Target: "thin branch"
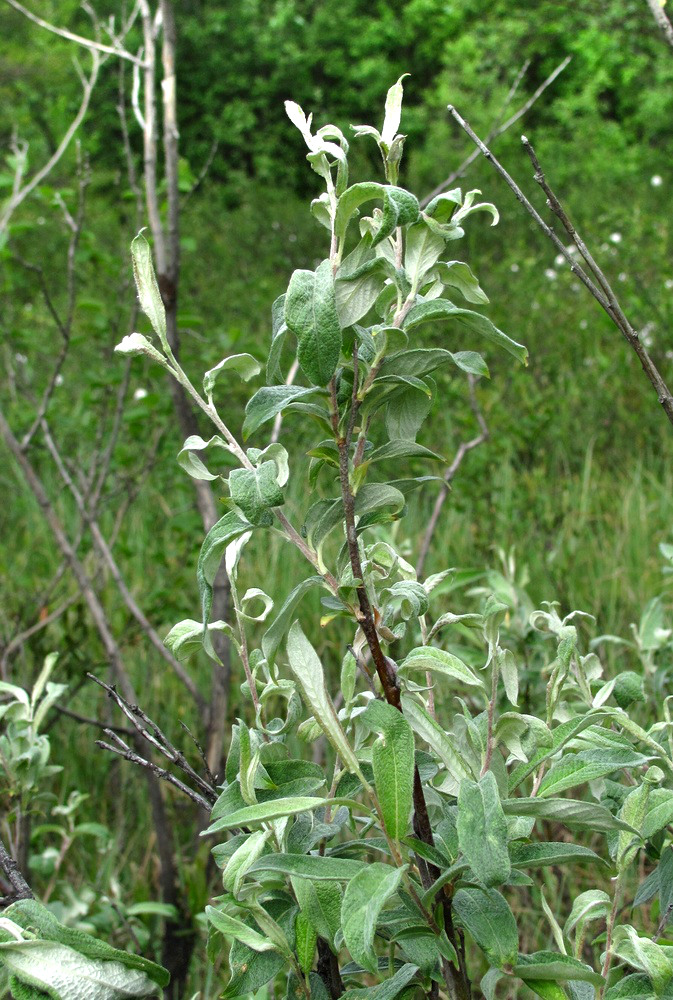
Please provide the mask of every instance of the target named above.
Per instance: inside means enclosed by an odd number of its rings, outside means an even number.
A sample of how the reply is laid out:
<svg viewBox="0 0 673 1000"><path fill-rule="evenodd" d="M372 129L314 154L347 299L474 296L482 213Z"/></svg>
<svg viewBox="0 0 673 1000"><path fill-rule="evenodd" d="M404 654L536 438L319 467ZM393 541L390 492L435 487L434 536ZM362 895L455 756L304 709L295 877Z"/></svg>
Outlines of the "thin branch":
<svg viewBox="0 0 673 1000"><path fill-rule="evenodd" d="M477 436L460 444L452 462L447 468L444 477L444 482L437 497L421 546L416 568L418 578L422 577L427 557L442 509L450 490L452 481L464 459L469 452L489 439L489 431L484 417L476 397L476 378L470 374L468 378L470 406L479 426L480 432Z"/></svg>
<svg viewBox="0 0 673 1000"><path fill-rule="evenodd" d="M0 900L0 906L5 906L19 899L27 899L34 898L33 892L21 872L18 865L9 853L2 842L0 840L0 866L14 891L11 897L7 897Z"/></svg>
<svg viewBox="0 0 673 1000"><path fill-rule="evenodd" d="M647 0L648 5L657 23L669 45L673 48L673 26L664 9L662 0Z"/></svg>
<svg viewBox="0 0 673 1000"><path fill-rule="evenodd" d="M207 800L177 778L168 771L143 757L132 749L110 729L106 729L106 735L113 740L115 745L99 740L94 741L98 747L148 770L158 778L176 787L193 801L202 809L209 811L213 803Z"/></svg>
<svg viewBox="0 0 673 1000"><path fill-rule="evenodd" d="M583 241L557 197L548 184L534 149L526 137L522 135L522 142L535 170L535 180L539 183L547 198L547 204L553 213L559 220L600 286L607 302L595 296L609 317L637 356L648 379L655 390L659 401L669 420L673 425L673 397L667 385L637 333L626 316L608 280Z"/></svg>
<svg viewBox="0 0 673 1000"><path fill-rule="evenodd" d="M509 186L519 201L569 264L572 272L577 275L603 309L636 354L647 377L655 391L658 399L670 422L673 423L673 396L634 328L626 317L605 275L592 256L554 193L547 182L535 152L526 137L522 136L522 142L535 168L535 178L547 197L548 206L561 223L591 273L591 278L551 228L544 221L513 179L497 160L489 149L478 137L470 126L453 107L449 106L450 113Z"/></svg>
<svg viewBox="0 0 673 1000"><path fill-rule="evenodd" d="M66 151L83 120L87 112L94 87L97 80L101 62L99 56L96 51L92 51L92 68L89 77L84 80L82 101L75 116L56 150L44 166L34 175L32 179L12 194L6 203L0 215L0 233L5 231L14 212L25 199L44 179L54 168ZM6 2L16 5L16 0L6 0Z"/></svg>
<svg viewBox="0 0 673 1000"><path fill-rule="evenodd" d="M114 685L109 685L89 672L87 676L107 692L108 696L113 699L121 711L129 720L140 737L151 745L170 762L180 768L189 779L194 782L209 802L211 807L217 798L217 792L213 785L198 774L188 762L182 752L178 750L160 728L139 706L129 703L127 699L121 696Z"/></svg>
<svg viewBox="0 0 673 1000"><path fill-rule="evenodd" d="M569 54L540 85L526 102L511 116L503 122L505 112L513 100L521 82L530 65L529 60L524 64L517 75L508 94L498 117L488 133L485 141L487 145L506 132L530 110L546 90L566 68L572 59ZM435 197L444 191L459 178L463 176L468 167L478 158L479 150L475 149L466 158L448 177L420 202L422 209Z"/></svg>
<svg viewBox="0 0 673 1000"><path fill-rule="evenodd" d="M569 264L572 272L581 280L601 305L606 308L607 302L602 294L567 249L565 245L551 228L545 222L517 184L495 157L491 151L476 134L466 120L462 118L453 106L449 105L448 110L485 157L503 178L515 195L518 200L534 219L545 234L552 242L557 250Z"/></svg>
<svg viewBox="0 0 673 1000"><path fill-rule="evenodd" d="M82 724L92 726L106 731L111 730L119 735L134 736L134 731L124 726L108 725L97 720L83 715L56 703L53 707L56 712Z"/></svg>
<svg viewBox="0 0 673 1000"><path fill-rule="evenodd" d="M77 282L76 278L75 257L80 238L84 220L85 197L90 178L88 170L78 162L78 207L74 219L63 202L62 207L71 235L68 245L66 272L66 287L67 303L65 317L61 317L51 298L42 268L24 261L20 261L24 267L38 275L45 303L62 337L62 344L48 383L44 391L31 426L22 439L21 448L26 451L47 410L58 381L69 350L75 307Z"/></svg>
<svg viewBox="0 0 673 1000"><path fill-rule="evenodd" d="M83 46L92 52L114 55L143 67L143 62L122 47L120 43L110 46L74 33L50 23L33 13L16 0L5 0L10 6L34 23L52 33Z"/></svg>
<svg viewBox="0 0 673 1000"><path fill-rule="evenodd" d="M6 669L9 658L15 650L20 649L26 641L61 617L71 606L81 600L82 595L79 590L66 599L51 612L21 632L12 637L4 648L0 660L0 675L4 680L6 676Z"/></svg>
<svg viewBox="0 0 673 1000"><path fill-rule="evenodd" d="M205 710L205 700L191 677L166 646L131 594L108 544L101 531L97 521L90 513L85 504L82 496L67 470L50 431L47 421L43 418L41 425L45 442L63 481L72 494L80 515L88 525L102 560L107 567L127 608L142 628L144 633L161 656L172 668L177 677L181 680L191 695L200 711Z"/></svg>
<svg viewBox="0 0 673 1000"><path fill-rule="evenodd" d="M207 157L198 175L189 190L185 195L182 201L182 207L184 207L195 192L200 188L208 173L213 162L219 147L219 140L213 140Z"/></svg>

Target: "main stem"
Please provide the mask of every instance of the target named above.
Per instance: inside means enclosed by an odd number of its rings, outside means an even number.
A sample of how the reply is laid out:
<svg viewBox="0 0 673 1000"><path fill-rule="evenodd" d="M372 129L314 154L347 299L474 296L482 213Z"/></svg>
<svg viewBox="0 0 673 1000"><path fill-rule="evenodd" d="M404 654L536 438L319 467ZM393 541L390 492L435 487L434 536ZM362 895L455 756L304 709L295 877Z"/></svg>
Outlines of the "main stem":
<svg viewBox="0 0 673 1000"><path fill-rule="evenodd" d="M355 498L350 485L349 468L349 450L359 407L358 392L358 354L356 345L353 351L354 380L351 409L345 434L340 432L338 404L334 377L329 384L332 414L332 426L339 453L340 485L345 518L347 544L353 577L359 582L356 588L359 608L357 619L366 639L387 702L402 713L401 695L395 667L383 652L377 631L375 613L366 590L355 521ZM435 845L427 807L419 772L416 766L414 770L413 799L414 810L413 827L416 838L431 846ZM459 969L444 960L443 965L444 976L450 996L456 1000L464 1000L470 996L470 989L463 963L459 960ZM449 893L444 891L445 930L458 955L462 954L462 945L453 926ZM427 890L440 875L439 869L417 856L417 862L422 883Z"/></svg>

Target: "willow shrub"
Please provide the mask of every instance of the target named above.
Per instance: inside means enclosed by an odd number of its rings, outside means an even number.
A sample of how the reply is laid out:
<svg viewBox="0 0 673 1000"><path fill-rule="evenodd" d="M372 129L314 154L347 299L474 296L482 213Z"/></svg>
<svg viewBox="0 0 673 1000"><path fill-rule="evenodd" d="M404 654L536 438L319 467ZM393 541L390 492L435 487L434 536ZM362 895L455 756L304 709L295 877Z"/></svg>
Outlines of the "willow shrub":
<svg viewBox="0 0 673 1000"><path fill-rule="evenodd" d="M478 986L485 997L512 995L522 984L546 1000L666 996L673 987L673 950L664 937L673 902L673 862L668 825L673 819L673 767L666 723L645 730L629 717L627 706L641 695L639 676L605 682L597 655L580 651L575 612L562 619L552 605L527 617L523 635L545 632L556 648L531 715L518 709L524 657L500 642L511 608L500 593L489 596L480 614L441 610L448 571L421 580L384 527L402 518L416 491L437 476L413 476L405 468L443 460L417 441L436 391L432 373L447 365L475 377L489 377L486 361L473 347L504 351L523 364L527 351L472 307L489 303L476 277L453 253L473 212L498 212L456 187L421 209L416 196L398 185L405 136L399 134L402 81L388 92L383 129L355 126L355 135L373 138L381 152L384 180L349 184L347 139L334 125L318 128L290 101L286 112L308 145L308 162L326 186L310 209L325 230L327 254L315 270L296 270L273 308L272 334L265 366L246 353L228 357L204 375L202 392L197 390L172 354L148 244L140 234L132 246L140 302L154 329L155 343L136 333L117 346L120 353L149 355L177 378L215 425L214 437L187 439L179 461L192 476L213 480L225 495L226 512L204 539L198 562L201 618L176 624L165 641L180 659L201 648L216 660L212 634L225 631L238 652L251 713L234 727L222 788L208 830L224 889L207 911L210 957L229 956L225 998L254 994L273 981L291 997L338 997L344 992L378 1000L427 995L466 999ZM237 568L253 533L277 531L305 557L306 573L279 609L260 586L239 592ZM321 659L304 633L301 601L311 590L321 594L322 623L344 652L338 690L330 690ZM240 437L221 418L215 400L238 377L265 382L248 399ZM293 456L268 433L279 415L297 414L315 433L307 456ZM551 950L521 953L516 914L533 900ZM211 621L212 585L222 559L230 576L233 621ZM536 886L551 866L573 887L579 863L583 890L551 906ZM289 475L301 476L307 505L293 524L284 511ZM421 338L426 324L440 324L463 349L425 348ZM636 864L645 851L651 870L634 900L650 909L631 911ZM315 763L310 742L325 739L328 763ZM623 922L644 911L649 933ZM290 360L296 353L300 378L287 380Z"/></svg>

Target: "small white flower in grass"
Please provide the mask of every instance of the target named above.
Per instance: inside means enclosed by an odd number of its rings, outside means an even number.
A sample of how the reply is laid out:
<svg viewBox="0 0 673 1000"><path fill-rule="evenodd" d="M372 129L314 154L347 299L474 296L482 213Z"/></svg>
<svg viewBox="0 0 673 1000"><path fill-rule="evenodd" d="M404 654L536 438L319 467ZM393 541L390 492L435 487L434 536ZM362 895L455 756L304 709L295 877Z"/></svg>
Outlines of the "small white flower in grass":
<svg viewBox="0 0 673 1000"><path fill-rule="evenodd" d="M652 187L659 188L663 183L663 179L660 175L656 174L651 177L650 183Z"/></svg>
<svg viewBox="0 0 673 1000"><path fill-rule="evenodd" d="M57 388L58 387L62 386L64 382L64 378L62 374L58 373L60 374L57 374L54 380L54 384Z"/></svg>
<svg viewBox="0 0 673 1000"><path fill-rule="evenodd" d="M665 288L669 290L673 288L673 279L668 278L670 279L666 279L665 283Z"/></svg>
<svg viewBox="0 0 673 1000"><path fill-rule="evenodd" d="M570 245L569 245L565 248L567 253L574 255L578 253L578 251L577 247L573 244L572 244Z"/></svg>
<svg viewBox="0 0 673 1000"><path fill-rule="evenodd" d="M517 263L513 263L510 268L511 272L516 273L520 270L519 266Z"/></svg>
<svg viewBox="0 0 673 1000"><path fill-rule="evenodd" d="M544 272L545 277L549 280L554 280L558 277L556 271L552 268L547 268Z"/></svg>
<svg viewBox="0 0 673 1000"><path fill-rule="evenodd" d="M624 272L620 272L618 276L618 281L622 282L626 282L628 279L628 275Z"/></svg>
<svg viewBox="0 0 673 1000"><path fill-rule="evenodd" d="M587 329L588 325L588 321L586 319L582 319L584 320L581 320L579 325L582 330Z"/></svg>
<svg viewBox="0 0 673 1000"><path fill-rule="evenodd" d="M609 238L613 244L617 244L621 243L622 239L622 234L618 232L613 232Z"/></svg>
<svg viewBox="0 0 673 1000"><path fill-rule="evenodd" d="M562 267L566 261L563 254L559 254L554 258L554 263L555 267Z"/></svg>
<svg viewBox="0 0 673 1000"><path fill-rule="evenodd" d="M137 401L141 400L147 397L148 392L144 387L140 387L135 390L133 395L133 399Z"/></svg>
<svg viewBox="0 0 673 1000"><path fill-rule="evenodd" d="M280 222L277 220L273 220L271 224L272 228L272 229L277 230L280 228Z"/></svg>
<svg viewBox="0 0 673 1000"><path fill-rule="evenodd" d="M18 364L25 365L27 362L27 356L19 352L15 353L15 360Z"/></svg>
<svg viewBox="0 0 673 1000"><path fill-rule="evenodd" d="M296 242L297 240L297 235L293 233L290 233L288 237L288 241L292 243Z"/></svg>

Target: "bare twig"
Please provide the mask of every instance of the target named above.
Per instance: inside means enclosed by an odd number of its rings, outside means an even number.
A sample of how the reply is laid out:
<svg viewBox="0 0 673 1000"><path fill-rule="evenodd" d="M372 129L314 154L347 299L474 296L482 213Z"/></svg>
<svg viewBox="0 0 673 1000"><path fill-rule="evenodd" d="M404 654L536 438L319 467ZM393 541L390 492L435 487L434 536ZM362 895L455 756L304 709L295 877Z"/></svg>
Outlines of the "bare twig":
<svg viewBox="0 0 673 1000"><path fill-rule="evenodd" d="M213 140L207 157L199 173L191 187L186 193L182 201L182 207L184 207L195 192L200 188L208 173L216 155L219 147L219 140Z"/></svg>
<svg viewBox="0 0 673 1000"><path fill-rule="evenodd" d="M65 465L51 433L47 421L43 418L41 425L47 448L52 457L62 479L74 498L79 514L88 525L101 558L108 569L126 606L141 627L149 640L162 657L170 666L185 686L201 711L205 710L205 700L190 675L165 645L131 594L110 548L95 518L91 516L82 496L69 473Z"/></svg>
<svg viewBox="0 0 673 1000"><path fill-rule="evenodd" d="M526 102L512 115L504 123L502 120L508 107L512 102L530 64L529 60L523 65L516 77L502 107L500 114L488 133L485 141L487 145L492 142L507 131L529 111L547 89L567 67L573 57L568 55L540 85ZM476 160L479 154L479 149L472 151L460 165L440 184L420 202L422 209L435 197L444 191L459 178L463 176L468 167Z"/></svg>
<svg viewBox="0 0 673 1000"><path fill-rule="evenodd" d="M58 713L82 724L92 726L106 731L109 729L116 733L123 735L130 736L134 736L134 731L126 727L113 725L108 725L96 719L90 718L58 704L54 704L54 710Z"/></svg>
<svg viewBox="0 0 673 1000"><path fill-rule="evenodd" d="M49 23L33 13L16 0L5 0L9 5L39 26L67 40L81 45L92 52L118 56L140 66L143 66L142 60L125 50L119 41L115 40L117 44L110 46L74 33Z"/></svg>
<svg viewBox="0 0 673 1000"><path fill-rule="evenodd" d="M673 48L673 26L664 9L663 0L647 0L648 5L657 23L669 45Z"/></svg>
<svg viewBox="0 0 673 1000"><path fill-rule="evenodd" d="M14 191L0 212L0 233L5 231L14 212L19 206L55 167L65 153L87 112L94 87L97 80L101 62L100 57L96 51L92 51L92 67L88 78L83 80L83 94L79 109L76 114L57 148L43 167L27 182ZM16 5L16 0L6 0L6 2Z"/></svg>
<svg viewBox="0 0 673 1000"><path fill-rule="evenodd" d="M535 169L535 178L547 196L547 204L559 220L587 266L590 276L573 256L556 234L542 219L537 211L512 178L468 124L453 107L449 105L449 110L454 118L507 183L517 198L569 264L572 272L577 275L603 309L636 354L647 377L657 394L658 400L671 423L673 423L673 396L637 333L625 315L607 279L576 230L557 197L548 184L534 150L524 135L522 141Z"/></svg>
<svg viewBox="0 0 673 1000"><path fill-rule="evenodd" d="M73 605L83 598L79 590L62 602L53 610L45 616L40 618L32 625L13 636L3 648L0 660L0 677L6 679L6 670L8 661L11 655L22 646L34 635L57 620Z"/></svg>
<svg viewBox="0 0 673 1000"><path fill-rule="evenodd" d="M78 202L76 215L74 219L63 202L62 206L71 234L68 245L66 271L66 285L67 303L65 316L61 317L53 302L41 267L22 261L22 265L38 275L44 301L62 337L62 344L48 383L44 391L31 426L22 439L21 448L26 451L47 410L58 381L69 350L76 299L76 280L75 257L83 225L86 190L90 180L88 169L78 162Z"/></svg>
<svg viewBox="0 0 673 1000"><path fill-rule="evenodd" d="M143 757L138 753L130 748L125 742L110 729L105 729L106 735L113 740L113 744L100 740L95 740L97 747L119 756L126 760L150 771L153 775L177 788L204 810L209 811L212 804L206 799L168 771Z"/></svg>
<svg viewBox="0 0 673 1000"><path fill-rule="evenodd" d="M19 899L25 899L34 898L33 893L21 872L18 865L9 853L2 842L0 840L0 867L4 873L13 890L11 897L6 897L0 900L0 906L5 906Z"/></svg>
<svg viewBox="0 0 673 1000"><path fill-rule="evenodd" d="M109 685L90 673L86 675L106 691L109 697L113 699L121 711L129 720L140 737L151 745L171 763L180 768L183 772L199 789L201 794L210 804L209 809L217 798L217 792L213 784L199 775L189 763L182 752L178 750L160 728L139 706L129 703L127 699L121 696L114 685Z"/></svg>
<svg viewBox="0 0 673 1000"><path fill-rule="evenodd" d="M476 377L470 374L468 378L470 404L480 430L479 434L472 439L461 442L451 463L447 468L444 477L444 482L437 497L421 546L416 568L418 578L422 577L427 557L442 509L450 490L452 481L464 459L469 452L489 439L489 431L484 417L476 397Z"/></svg>

